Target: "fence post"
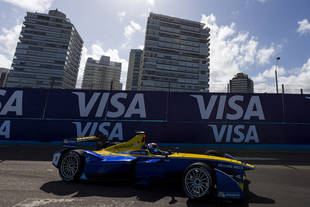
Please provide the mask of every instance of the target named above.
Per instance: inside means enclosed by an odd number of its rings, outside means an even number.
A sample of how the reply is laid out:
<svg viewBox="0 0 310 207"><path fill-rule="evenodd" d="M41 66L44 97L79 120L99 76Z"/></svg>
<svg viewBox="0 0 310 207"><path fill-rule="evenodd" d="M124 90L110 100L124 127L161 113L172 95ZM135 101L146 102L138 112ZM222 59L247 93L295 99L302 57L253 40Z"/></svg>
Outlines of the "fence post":
<svg viewBox="0 0 310 207"><path fill-rule="evenodd" d="M284 84L282 84L282 120L284 123L285 119L285 110L284 95Z"/></svg>
<svg viewBox="0 0 310 207"><path fill-rule="evenodd" d="M301 95L303 95L303 89L302 88L300 89Z"/></svg>

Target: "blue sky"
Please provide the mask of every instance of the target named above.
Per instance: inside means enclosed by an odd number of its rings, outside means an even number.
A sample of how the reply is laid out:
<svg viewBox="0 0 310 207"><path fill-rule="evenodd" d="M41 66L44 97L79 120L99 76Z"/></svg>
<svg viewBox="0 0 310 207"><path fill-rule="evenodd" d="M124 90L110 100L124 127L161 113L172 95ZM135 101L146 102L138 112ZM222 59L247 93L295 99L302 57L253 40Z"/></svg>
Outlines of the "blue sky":
<svg viewBox="0 0 310 207"><path fill-rule="evenodd" d="M278 71L279 75L279 84L285 84L286 92L297 93L301 87L310 94L310 1L306 0L293 1L289 0L112 0L22 0L0 0L0 67L10 67L23 19L27 11L46 12L50 9L56 8L65 13L77 29L84 41L83 55L80 68L79 81L81 79L87 57L98 58L102 55L110 55L112 60L122 62L122 76L121 81L125 84L128 64L129 52L131 48L143 48L146 21L149 12L153 12L203 22L211 29L210 46L211 52L210 56L211 92L225 91L228 82L236 72L247 72L254 82L256 92L275 92L274 73L276 57L280 56Z"/></svg>

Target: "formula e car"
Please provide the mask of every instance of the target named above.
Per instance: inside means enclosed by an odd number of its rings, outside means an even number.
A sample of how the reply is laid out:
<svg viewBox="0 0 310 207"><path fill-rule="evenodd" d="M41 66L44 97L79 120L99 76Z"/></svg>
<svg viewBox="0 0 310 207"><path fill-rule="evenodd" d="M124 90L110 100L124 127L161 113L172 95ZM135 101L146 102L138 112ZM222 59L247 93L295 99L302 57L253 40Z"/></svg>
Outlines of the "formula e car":
<svg viewBox="0 0 310 207"><path fill-rule="evenodd" d="M136 136L126 142L120 143L107 143L103 137L94 136L65 140L66 147L53 155L53 165L59 169L59 174L64 181L68 181L85 180L101 178L122 178L126 177L131 178L138 184L148 184L170 176L173 177L180 176L185 194L192 199L199 199L211 195L215 195L222 198L244 198L244 193L245 171L254 169L254 166L235 159L231 155L217 156L213 154L196 154L173 152L160 150L155 143L150 143L146 146L146 135L142 132L138 132ZM100 149L94 151L75 148L77 142L95 140Z"/></svg>

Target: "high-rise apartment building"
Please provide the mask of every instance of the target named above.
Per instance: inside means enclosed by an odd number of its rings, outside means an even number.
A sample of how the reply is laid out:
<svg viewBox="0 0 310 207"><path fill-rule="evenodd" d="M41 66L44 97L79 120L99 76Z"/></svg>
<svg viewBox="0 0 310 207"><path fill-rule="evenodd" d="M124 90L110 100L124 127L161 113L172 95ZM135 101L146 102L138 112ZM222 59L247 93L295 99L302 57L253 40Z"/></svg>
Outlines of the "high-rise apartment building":
<svg viewBox="0 0 310 207"><path fill-rule="evenodd" d="M205 27L203 23L167 16L159 14L150 13L148 18L147 25L143 57L143 63L139 78L139 90L146 90L173 91L202 91L209 92L209 35L210 29Z"/></svg>
<svg viewBox="0 0 310 207"><path fill-rule="evenodd" d="M229 85L230 93L254 93L254 86L253 82L249 77L248 79L248 75L244 73L237 73L230 82Z"/></svg>
<svg viewBox="0 0 310 207"><path fill-rule="evenodd" d="M82 51L83 41L74 26L66 16L66 15L56 9L57 10L51 10L47 13L49 14L28 12L25 18L16 49L12 64L12 71L10 72L6 86L11 87L49 88L75 88Z"/></svg>
<svg viewBox="0 0 310 207"><path fill-rule="evenodd" d="M121 90L120 78L121 72L121 63L117 62L110 61L110 57L106 56L101 56L100 60L95 60L92 58L88 58L85 67L82 85L82 89L105 90Z"/></svg>
<svg viewBox="0 0 310 207"><path fill-rule="evenodd" d="M5 87L8 75L10 71L9 69L5 68L0 68L0 87Z"/></svg>
<svg viewBox="0 0 310 207"><path fill-rule="evenodd" d="M143 52L143 50L137 49L131 49L129 59L128 69L127 76L126 86L126 90L138 90L138 86L139 72L141 65L141 60Z"/></svg>

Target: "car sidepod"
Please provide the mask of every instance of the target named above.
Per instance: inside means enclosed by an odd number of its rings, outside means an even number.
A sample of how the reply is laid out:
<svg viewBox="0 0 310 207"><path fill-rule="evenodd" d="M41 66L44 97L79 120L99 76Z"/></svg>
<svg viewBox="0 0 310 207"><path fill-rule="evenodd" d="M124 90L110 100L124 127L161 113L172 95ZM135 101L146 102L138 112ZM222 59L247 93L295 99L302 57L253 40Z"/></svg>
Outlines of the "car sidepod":
<svg viewBox="0 0 310 207"><path fill-rule="evenodd" d="M196 161L193 159L174 158L167 156L168 157L161 156L163 157L141 157L137 160L136 164L135 171L137 182L137 184L149 184L155 181L160 179L169 177L178 179L178 175L181 179L181 176L186 168L190 165Z"/></svg>
<svg viewBox="0 0 310 207"><path fill-rule="evenodd" d="M103 177L111 178L115 177L122 178L128 177L132 175L133 168L134 166L134 162L137 158L132 156L114 155L100 155L91 151L84 151L85 163L85 167L84 172L82 175L84 180L86 178L84 177L91 178L98 178L100 177L105 178Z"/></svg>

